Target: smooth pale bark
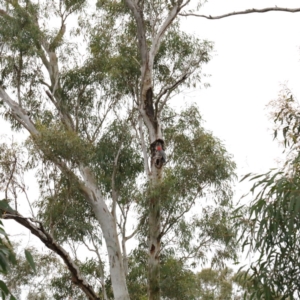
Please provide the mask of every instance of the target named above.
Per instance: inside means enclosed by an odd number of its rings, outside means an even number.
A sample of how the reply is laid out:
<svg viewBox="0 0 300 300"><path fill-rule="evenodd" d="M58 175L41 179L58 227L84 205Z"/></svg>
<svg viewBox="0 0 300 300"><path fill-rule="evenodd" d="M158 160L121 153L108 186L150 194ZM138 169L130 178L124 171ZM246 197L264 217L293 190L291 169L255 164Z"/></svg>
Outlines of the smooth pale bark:
<svg viewBox="0 0 300 300"><path fill-rule="evenodd" d="M83 181L80 185L81 190L82 190L91 206L96 218L100 225L106 245L109 261L110 274L111 278L113 291L115 300L130 300L127 287L122 255L119 242L116 226L116 221L105 202L103 196L89 167L80 166L80 171Z"/></svg>
<svg viewBox="0 0 300 300"><path fill-rule="evenodd" d="M90 169L81 165L80 167L80 171L83 181L78 180L80 183L80 187L86 196L87 200L91 205L96 217L100 224L106 244L108 254L109 258L110 272L115 300L130 300L128 292L120 247L116 227L116 221L110 212L98 187L95 179ZM34 124L29 117L26 111L19 106L18 103L11 99L4 89L0 87L0 98L9 106L14 117L27 129L34 139L40 135ZM70 170L67 167L62 161L54 157L52 161L59 167L61 171L76 177L74 173Z"/></svg>
<svg viewBox="0 0 300 300"><path fill-rule="evenodd" d="M146 28L142 9L136 1L132 0L125 0L127 5L131 10L136 21L139 50L141 57L141 70L140 95L137 95L138 101L138 106L140 115L139 120L139 129L141 142L144 158L145 171L148 177L149 185L150 189L149 194L149 228L148 245L149 249L148 256L148 299L153 300L160 300L160 261L161 239L161 228L160 197L156 195L152 192L159 186L163 178L163 168L162 164L156 165L156 145L160 144L164 148L164 141L161 128L160 113L163 108L165 103L154 103L153 88L153 67L154 59L159 49L162 40L167 30L174 20L183 6L190 1L186 1L183 5L183 1L175 1L167 16L156 33L152 33L152 42L150 48L148 48L146 38ZM143 121L148 130L149 138L149 146L151 153L151 163L149 169L149 163L148 150L144 138L141 121Z"/></svg>
<svg viewBox="0 0 300 300"><path fill-rule="evenodd" d="M1 86L0 87L0 97L3 101L3 102L7 104L11 110L12 113L16 120L20 122L24 128L28 130L32 135L36 135L38 134L38 130L36 129L34 124L31 120L29 116L29 113L19 106L19 104L11 98Z"/></svg>
<svg viewBox="0 0 300 300"><path fill-rule="evenodd" d="M80 171L83 178L85 185L81 187L86 194L87 198L91 205L96 217L100 224L106 244L109 260L110 272L114 295L114 299L119 300L130 300L127 288L125 275L123 263L122 254L120 248L116 226L116 221L103 200L98 199L104 199L96 183L93 175L91 171L88 167L81 166Z"/></svg>

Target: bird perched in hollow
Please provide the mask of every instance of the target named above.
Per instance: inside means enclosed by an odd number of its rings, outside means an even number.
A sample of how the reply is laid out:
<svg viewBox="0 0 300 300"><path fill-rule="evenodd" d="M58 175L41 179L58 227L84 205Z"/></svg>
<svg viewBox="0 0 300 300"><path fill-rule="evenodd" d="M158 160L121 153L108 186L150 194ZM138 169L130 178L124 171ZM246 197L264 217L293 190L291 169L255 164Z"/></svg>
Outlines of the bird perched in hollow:
<svg viewBox="0 0 300 300"><path fill-rule="evenodd" d="M166 163L166 155L161 146L159 144L156 148L157 153L160 157L163 164Z"/></svg>

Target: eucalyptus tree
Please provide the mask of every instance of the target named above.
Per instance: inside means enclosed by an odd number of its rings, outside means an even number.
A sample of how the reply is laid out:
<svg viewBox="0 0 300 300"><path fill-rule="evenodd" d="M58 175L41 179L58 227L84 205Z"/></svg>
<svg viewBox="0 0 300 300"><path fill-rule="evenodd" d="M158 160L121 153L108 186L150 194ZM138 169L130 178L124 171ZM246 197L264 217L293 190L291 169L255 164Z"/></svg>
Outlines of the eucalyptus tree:
<svg viewBox="0 0 300 300"><path fill-rule="evenodd" d="M299 255L300 247L299 241L300 233L300 221L299 217L300 207L299 195L300 191L299 178L299 144L300 122L300 109L299 104L288 89L284 88L277 100L272 102L272 118L275 124L274 135L285 148L286 158L281 168L271 170L264 174L247 174L244 179L249 178L254 181L251 191L255 197L249 205L238 209L242 211L246 210L249 214L239 219L244 228L241 238L246 246L250 246L250 250L259 253L258 259L251 264L250 268L244 273L253 286L252 296L262 299L297 299L300 295L300 286L297 279L300 273Z"/></svg>
<svg viewBox="0 0 300 300"><path fill-rule="evenodd" d="M136 3L127 2L139 25L134 24L127 8L121 3L106 1L98 1L96 14L89 13L86 1L47 1L43 2L25 1L1 1L1 83L0 96L5 104L4 114L16 129L26 129L30 134L35 153L34 160L40 158L49 168L62 174L77 187L80 193L91 206L93 213L100 224L101 230L106 243L109 260L110 272L115 299L128 299L124 268L117 232L115 209L117 202L117 196L113 197L110 211L91 161L98 144L102 127L109 112L116 111L119 103L126 100L126 96L134 99L132 112L138 110L138 121L131 117L132 122L138 122L140 140L144 157L145 170L152 188L158 185L162 178L162 165L156 165L154 145L158 140L165 147L161 127L160 114L171 94L182 83L190 81L191 76L203 62L208 60L209 44L204 44L178 32L179 26L173 22L183 6L181 2L173 4L152 2L138 8ZM160 244L160 211L158 198L153 197L149 202L149 257L150 299L154 293L159 297L158 276ZM47 234L40 223L34 224L16 214L15 219L35 233L48 247L60 253L76 279L75 281L91 299L97 298L95 291L84 280L66 252L57 243L52 236ZM149 167L146 141L142 121L147 125L151 148L151 166ZM67 21L78 16L77 28L67 30ZM86 38L89 51L82 56L75 55L86 50L78 46ZM164 47L161 47L162 40L170 26ZM152 87L153 79L157 79L157 92ZM50 20L60 25L49 29ZM141 52L134 46L136 38L139 42ZM124 26L124 31L117 33L118 26ZM157 75L154 78L154 61L155 57ZM77 48L72 39L78 42ZM150 42L151 50L147 50Z"/></svg>
<svg viewBox="0 0 300 300"><path fill-rule="evenodd" d="M211 43L200 40L181 31L178 16L185 8L192 9L190 1L93 1L75 0L56 1L0 0L0 55L1 75L0 92L2 116L11 122L13 129L29 133L25 150L14 146L1 145L2 190L7 198L14 198L15 210L3 216L8 219L14 219L33 233L49 248L60 256L72 275L72 282L80 288L89 299L99 299L99 294L83 276L82 269L63 247L67 243L80 243L93 250L97 258L104 300L108 297L105 293L103 263L99 249L102 235L105 242L114 299L130 299L126 282L127 266L126 241L137 234L142 249L147 249L148 273L148 299L160 299L160 255L166 250L187 261L206 259L204 251L211 250L213 244L217 245L212 257L215 264L234 256L235 240L228 216L234 165L220 142L202 128L198 111L193 106L178 114L172 108L171 99L181 91L199 83L202 64L208 62ZM18 210L18 193L27 193L21 177L27 169L36 168L41 193L36 212L32 209L32 218L25 218ZM190 218L185 217L198 200L205 197L212 190L212 204ZM167 164L163 164L155 149L159 144L169 155ZM138 217L139 223L128 235L128 219L133 216ZM202 5L198 1L195 10ZM119 241L119 232L122 245L122 251Z"/></svg>

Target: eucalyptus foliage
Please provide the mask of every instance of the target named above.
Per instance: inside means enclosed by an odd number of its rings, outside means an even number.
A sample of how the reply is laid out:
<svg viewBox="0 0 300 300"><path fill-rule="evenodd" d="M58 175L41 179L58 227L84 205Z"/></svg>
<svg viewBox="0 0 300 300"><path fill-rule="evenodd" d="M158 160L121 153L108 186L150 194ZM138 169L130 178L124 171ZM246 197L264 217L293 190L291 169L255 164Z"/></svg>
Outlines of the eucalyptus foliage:
<svg viewBox="0 0 300 300"><path fill-rule="evenodd" d="M251 296L261 299L298 299L300 295L299 277L300 273L300 262L299 258L300 248L299 240L300 236L300 220L299 215L300 211L299 150L299 130L300 126L299 111L299 106L289 91L285 89L276 102L272 103L273 110L272 114L275 124L275 137L282 141L285 146L287 158L282 168L272 170L264 174L257 175L249 174L242 179L250 178L254 183L251 190L255 198L248 207L248 217L241 217L241 223L244 227L241 238L245 247L259 254L258 259L252 264L250 269L245 273L255 290ZM238 209L242 212L247 208L243 207Z"/></svg>
<svg viewBox="0 0 300 300"><path fill-rule="evenodd" d="M14 288L10 284L11 282L9 278L13 273L13 271L18 262L16 256L15 252L15 248L9 239L7 234L4 228L2 221L0 221L0 236L1 234L0 243L0 274L2 275L0 281L0 287L1 295L2 299L6 299L15 300L15 292ZM36 273L35 263L33 260L31 252L25 249L25 257L24 261L26 266L28 270L27 274L32 273ZM10 213L14 211L9 205L7 199L0 200L0 209L2 214ZM5 281L1 280L5 277Z"/></svg>
<svg viewBox="0 0 300 300"><path fill-rule="evenodd" d="M0 274L5 275L10 274L11 270L11 267L16 264L16 260L15 255L13 251L12 246L10 242L4 229L3 224L4 223L0 222L0 232L1 236L0 243ZM2 299L7 299L14 300L16 299L13 294L11 288L7 285L6 281L0 280L0 290ZM3 201L2 199L2 205L0 206L3 206ZM3 280L3 276L2 277Z"/></svg>

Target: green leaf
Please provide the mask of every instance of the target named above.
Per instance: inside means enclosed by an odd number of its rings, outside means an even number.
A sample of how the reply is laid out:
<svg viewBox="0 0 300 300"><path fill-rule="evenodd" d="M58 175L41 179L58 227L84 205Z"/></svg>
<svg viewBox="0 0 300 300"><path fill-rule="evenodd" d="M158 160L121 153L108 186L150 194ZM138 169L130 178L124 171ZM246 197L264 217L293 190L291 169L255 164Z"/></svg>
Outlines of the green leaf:
<svg viewBox="0 0 300 300"><path fill-rule="evenodd" d="M249 174L244 175L240 181L241 182L245 180L247 178L253 174L251 173L247 173Z"/></svg>
<svg viewBox="0 0 300 300"><path fill-rule="evenodd" d="M31 254L28 250L25 249L25 253L26 259L35 273L36 273L36 269L35 264L33 258Z"/></svg>
<svg viewBox="0 0 300 300"><path fill-rule="evenodd" d="M285 139L286 138L286 134L289 128L289 126L285 126L287 127L284 127L282 131L283 131L283 135Z"/></svg>
<svg viewBox="0 0 300 300"><path fill-rule="evenodd" d="M10 297L10 300L17 300L12 294Z"/></svg>
<svg viewBox="0 0 300 300"><path fill-rule="evenodd" d="M7 236L7 234L4 229L0 227L0 234Z"/></svg>
<svg viewBox="0 0 300 300"><path fill-rule="evenodd" d="M8 260L9 258L10 263L13 263L11 264L16 265L17 261L14 253L12 252L14 251L9 251Z"/></svg>
<svg viewBox="0 0 300 300"><path fill-rule="evenodd" d="M265 174L260 174L255 176L250 179L250 181L257 179L264 176L268 175L271 171Z"/></svg>
<svg viewBox="0 0 300 300"><path fill-rule="evenodd" d="M6 273L8 269L8 262L7 257L0 252L0 265L2 268L2 273ZM1 274L1 270L0 272Z"/></svg>
<svg viewBox="0 0 300 300"><path fill-rule="evenodd" d="M298 213L300 210L300 200L298 197L296 200L295 213Z"/></svg>
<svg viewBox="0 0 300 300"><path fill-rule="evenodd" d="M9 293L9 291L5 283L1 280L0 281L0 288L5 294L6 295L10 294Z"/></svg>

